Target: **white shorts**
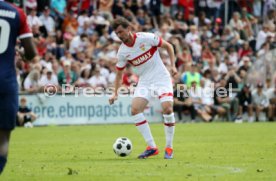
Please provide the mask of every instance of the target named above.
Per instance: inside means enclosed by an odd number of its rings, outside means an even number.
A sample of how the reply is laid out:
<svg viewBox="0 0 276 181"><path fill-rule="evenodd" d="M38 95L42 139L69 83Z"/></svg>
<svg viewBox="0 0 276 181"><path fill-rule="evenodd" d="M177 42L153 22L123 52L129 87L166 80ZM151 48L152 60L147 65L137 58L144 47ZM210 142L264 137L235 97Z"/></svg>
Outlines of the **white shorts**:
<svg viewBox="0 0 276 181"><path fill-rule="evenodd" d="M139 81L137 86L135 89L133 97L141 97L146 99L149 101L153 98L158 98L162 104L162 102L166 102L168 101L173 102L173 89L172 82L171 78L163 78L158 80L149 82L141 82Z"/></svg>

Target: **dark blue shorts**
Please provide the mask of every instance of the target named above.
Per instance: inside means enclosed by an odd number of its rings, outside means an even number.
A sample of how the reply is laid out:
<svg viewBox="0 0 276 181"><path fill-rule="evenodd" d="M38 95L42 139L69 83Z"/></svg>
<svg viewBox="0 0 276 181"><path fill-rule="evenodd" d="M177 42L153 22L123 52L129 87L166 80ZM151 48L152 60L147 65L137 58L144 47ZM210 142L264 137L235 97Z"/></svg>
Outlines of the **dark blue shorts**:
<svg viewBox="0 0 276 181"><path fill-rule="evenodd" d="M16 124L16 117L18 110L18 94L6 94L0 93L0 129L5 130L13 130Z"/></svg>

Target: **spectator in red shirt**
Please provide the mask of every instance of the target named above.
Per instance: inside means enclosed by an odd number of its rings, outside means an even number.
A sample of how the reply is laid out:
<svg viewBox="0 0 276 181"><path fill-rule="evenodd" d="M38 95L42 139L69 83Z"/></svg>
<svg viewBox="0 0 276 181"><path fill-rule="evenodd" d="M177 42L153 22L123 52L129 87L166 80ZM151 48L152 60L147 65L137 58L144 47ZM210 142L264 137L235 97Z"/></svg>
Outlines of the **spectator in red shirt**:
<svg viewBox="0 0 276 181"><path fill-rule="evenodd" d="M250 47L248 42L244 42L243 46L239 49L238 53L239 57L239 59L241 59L245 56L251 56L253 53L252 48Z"/></svg>
<svg viewBox="0 0 276 181"><path fill-rule="evenodd" d="M204 46L206 47L203 47L202 56L202 60L204 63L204 65L208 64L206 65L212 64L216 62L216 58L215 57L208 46Z"/></svg>

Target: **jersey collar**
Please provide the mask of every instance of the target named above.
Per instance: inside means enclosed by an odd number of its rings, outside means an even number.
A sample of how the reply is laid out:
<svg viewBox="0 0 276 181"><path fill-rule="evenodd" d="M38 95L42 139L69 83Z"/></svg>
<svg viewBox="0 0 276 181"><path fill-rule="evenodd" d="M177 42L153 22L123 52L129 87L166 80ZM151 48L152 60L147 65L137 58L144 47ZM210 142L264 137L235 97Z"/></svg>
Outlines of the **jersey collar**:
<svg viewBox="0 0 276 181"><path fill-rule="evenodd" d="M133 47L133 46L135 43L137 36L135 32L133 35L133 42L130 44L125 44L124 42L125 45L129 47Z"/></svg>

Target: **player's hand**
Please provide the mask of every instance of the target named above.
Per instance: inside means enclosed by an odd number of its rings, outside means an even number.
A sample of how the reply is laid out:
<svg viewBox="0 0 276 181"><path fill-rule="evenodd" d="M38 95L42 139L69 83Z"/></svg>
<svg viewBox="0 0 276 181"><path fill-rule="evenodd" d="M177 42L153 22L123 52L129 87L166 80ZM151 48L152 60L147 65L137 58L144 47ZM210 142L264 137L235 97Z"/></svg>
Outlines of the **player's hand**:
<svg viewBox="0 0 276 181"><path fill-rule="evenodd" d="M177 76L178 73L176 67L174 65L171 69L171 74L173 77Z"/></svg>
<svg viewBox="0 0 276 181"><path fill-rule="evenodd" d="M16 47L15 49L17 54L20 56L23 61L27 60L25 58L25 54L24 56L25 53L24 48L20 47L22 48Z"/></svg>
<svg viewBox="0 0 276 181"><path fill-rule="evenodd" d="M110 105L114 104L114 102L118 99L118 95L116 95L114 94L110 99L109 97L109 101Z"/></svg>

